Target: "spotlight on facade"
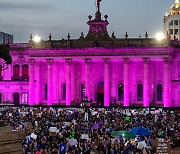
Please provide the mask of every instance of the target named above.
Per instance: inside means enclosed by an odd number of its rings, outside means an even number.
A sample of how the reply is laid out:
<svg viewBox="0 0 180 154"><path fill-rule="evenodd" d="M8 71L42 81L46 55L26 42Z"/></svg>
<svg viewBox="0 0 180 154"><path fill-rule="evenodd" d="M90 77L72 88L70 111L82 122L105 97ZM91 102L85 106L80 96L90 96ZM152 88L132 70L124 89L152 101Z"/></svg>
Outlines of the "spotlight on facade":
<svg viewBox="0 0 180 154"><path fill-rule="evenodd" d="M164 38L165 40L165 38L164 34L160 32L161 33L157 33L155 37L158 41L162 41Z"/></svg>
<svg viewBox="0 0 180 154"><path fill-rule="evenodd" d="M37 43L41 41L41 37L38 35L37 35L33 37L33 41L35 41Z"/></svg>

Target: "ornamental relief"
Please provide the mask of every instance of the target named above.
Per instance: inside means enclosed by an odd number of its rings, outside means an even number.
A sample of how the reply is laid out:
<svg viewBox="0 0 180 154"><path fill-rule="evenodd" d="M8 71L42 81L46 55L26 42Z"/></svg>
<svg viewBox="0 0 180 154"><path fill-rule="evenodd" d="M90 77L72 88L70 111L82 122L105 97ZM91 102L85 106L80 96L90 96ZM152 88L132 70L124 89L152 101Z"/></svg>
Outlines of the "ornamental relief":
<svg viewBox="0 0 180 154"><path fill-rule="evenodd" d="M101 52L97 53L38 53L30 54L30 57L66 57L70 56L73 57L80 56L78 57L87 56L155 56L168 55L172 55L168 52L146 52L148 51L140 52L134 52L128 51L130 52L118 52L120 53L114 52L110 52L106 53Z"/></svg>

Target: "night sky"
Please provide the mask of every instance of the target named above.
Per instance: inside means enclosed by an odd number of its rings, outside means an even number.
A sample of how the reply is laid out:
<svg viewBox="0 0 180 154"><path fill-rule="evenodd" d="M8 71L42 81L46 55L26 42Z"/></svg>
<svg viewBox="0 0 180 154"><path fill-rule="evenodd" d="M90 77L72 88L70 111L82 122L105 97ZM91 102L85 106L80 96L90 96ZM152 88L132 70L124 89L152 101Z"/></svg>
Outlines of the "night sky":
<svg viewBox="0 0 180 154"><path fill-rule="evenodd" d="M48 39L49 32L52 34L52 39L58 39L67 38L67 33L70 33L71 38L79 38L81 32L87 33L88 29L88 25L86 23L88 20L88 15L92 15L93 17L96 10L95 4L95 0L0 0L0 31L6 32L14 35L14 42L28 42L31 32L33 35L38 34L44 39ZM112 31L114 31L117 37L124 37L126 30L130 37L137 37L140 35L144 36L145 32L148 31L150 37L154 37L156 33L162 31L163 17L169 9L169 7L173 5L174 0L102 0L101 7L102 17L106 14L109 16L108 20L109 22L108 31L111 36Z"/></svg>

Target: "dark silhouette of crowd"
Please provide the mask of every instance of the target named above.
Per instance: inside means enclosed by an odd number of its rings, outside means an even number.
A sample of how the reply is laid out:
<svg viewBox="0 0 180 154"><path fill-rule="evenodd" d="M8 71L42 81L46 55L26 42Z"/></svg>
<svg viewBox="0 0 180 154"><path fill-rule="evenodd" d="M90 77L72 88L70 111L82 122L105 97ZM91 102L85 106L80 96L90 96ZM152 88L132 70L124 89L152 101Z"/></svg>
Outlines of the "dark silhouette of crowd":
<svg viewBox="0 0 180 154"><path fill-rule="evenodd" d="M109 109L101 108L65 108L23 107L0 107L0 119L5 121L15 130L25 130L26 136L22 144L23 153L32 154L82 154L127 154L146 153L148 154L155 153L155 149L152 142L158 138L163 138L170 143L172 148L180 148L180 125L179 118L180 112L177 110L151 109L147 109L141 108L137 109L107 108ZM123 136L112 136L112 132L117 131L126 130L128 131L133 128L141 126L151 130L152 135L146 136L138 136L134 139L123 138ZM142 148L138 149L138 142L142 141L145 141L146 145Z"/></svg>

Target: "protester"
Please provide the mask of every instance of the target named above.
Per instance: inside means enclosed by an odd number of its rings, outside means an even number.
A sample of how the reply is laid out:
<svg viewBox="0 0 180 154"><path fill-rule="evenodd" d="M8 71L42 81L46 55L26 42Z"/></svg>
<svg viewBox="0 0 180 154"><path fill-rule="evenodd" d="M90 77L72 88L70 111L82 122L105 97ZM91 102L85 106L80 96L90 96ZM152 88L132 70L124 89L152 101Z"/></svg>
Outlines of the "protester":
<svg viewBox="0 0 180 154"><path fill-rule="evenodd" d="M34 154L45 154L49 153L54 154L63 154L67 153L80 154L92 154L90 153L99 154L118 154L141 153L145 151L150 154L155 152L153 146L153 140L160 137L163 138L170 143L173 148L180 148L180 133L179 112L159 109L160 110L140 109L133 109L111 108L107 109L101 108L64 108L22 107L0 107L0 119L6 121L15 130L25 130L26 136L22 145L23 149L23 153ZM128 139L121 136L112 137L112 132L125 130L129 131L132 128L142 126L152 131L152 135L146 136L138 136L134 139ZM139 144L143 143L143 147Z"/></svg>

